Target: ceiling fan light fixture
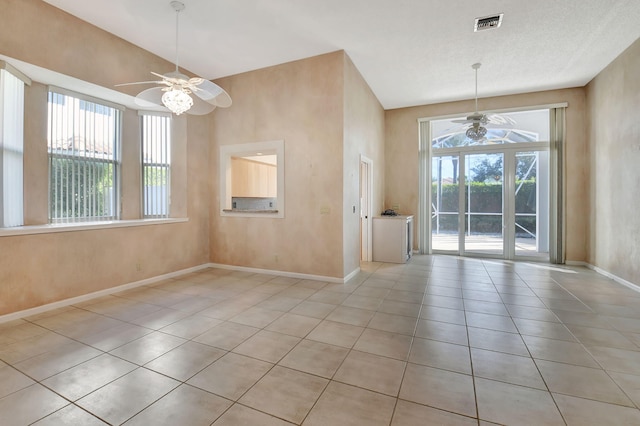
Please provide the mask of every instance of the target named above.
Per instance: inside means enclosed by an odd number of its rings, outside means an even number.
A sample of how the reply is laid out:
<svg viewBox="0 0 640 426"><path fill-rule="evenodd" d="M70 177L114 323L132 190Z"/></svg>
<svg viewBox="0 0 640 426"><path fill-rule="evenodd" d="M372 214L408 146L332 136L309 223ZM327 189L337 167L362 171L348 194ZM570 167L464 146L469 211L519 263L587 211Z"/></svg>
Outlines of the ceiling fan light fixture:
<svg viewBox="0 0 640 426"><path fill-rule="evenodd" d="M467 137L475 141L479 141L485 137L487 133L487 129L485 127L477 125L478 126L475 125L466 130L466 135Z"/></svg>
<svg viewBox="0 0 640 426"><path fill-rule="evenodd" d="M193 99L185 91L178 88L172 88L164 93L162 97L162 103L172 112L177 115L179 115L189 110L193 105Z"/></svg>

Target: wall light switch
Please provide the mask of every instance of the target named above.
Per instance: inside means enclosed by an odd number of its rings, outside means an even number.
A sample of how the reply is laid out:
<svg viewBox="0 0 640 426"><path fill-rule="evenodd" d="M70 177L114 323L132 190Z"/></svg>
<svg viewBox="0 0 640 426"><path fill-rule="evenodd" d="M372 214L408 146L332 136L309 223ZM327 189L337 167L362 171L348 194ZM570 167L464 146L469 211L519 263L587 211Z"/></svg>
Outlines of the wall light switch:
<svg viewBox="0 0 640 426"><path fill-rule="evenodd" d="M325 206L326 207L321 207L320 210L320 214L325 215L325 214L329 214L330 212L330 208Z"/></svg>

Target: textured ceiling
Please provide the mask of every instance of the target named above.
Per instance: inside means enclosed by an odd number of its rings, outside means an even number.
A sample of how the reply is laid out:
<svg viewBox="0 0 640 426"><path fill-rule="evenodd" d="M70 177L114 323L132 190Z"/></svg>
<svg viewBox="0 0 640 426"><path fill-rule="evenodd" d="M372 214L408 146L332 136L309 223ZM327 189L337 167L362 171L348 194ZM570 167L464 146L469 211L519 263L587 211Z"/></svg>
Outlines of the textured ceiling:
<svg viewBox="0 0 640 426"><path fill-rule="evenodd" d="M386 109L473 98L474 92L473 62L483 62L479 74L479 96L483 97L579 86L583 86L640 36L640 0L393 0L182 0L186 7L180 16L180 65L203 78L213 79L338 50L345 50ZM175 13L166 0L44 0L49 3L170 61L175 61ZM473 33L474 18L505 13L501 28Z"/></svg>

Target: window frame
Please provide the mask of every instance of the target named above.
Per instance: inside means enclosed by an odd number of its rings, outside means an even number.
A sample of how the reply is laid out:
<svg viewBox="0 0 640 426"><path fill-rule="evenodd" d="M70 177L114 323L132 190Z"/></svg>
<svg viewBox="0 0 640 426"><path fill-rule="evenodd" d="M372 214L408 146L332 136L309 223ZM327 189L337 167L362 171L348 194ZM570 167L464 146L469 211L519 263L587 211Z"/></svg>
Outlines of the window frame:
<svg viewBox="0 0 640 426"><path fill-rule="evenodd" d="M107 221L111 222L120 220L121 214L121 177L122 155L123 115L124 107L114 103L65 89L53 86L48 86L47 91L47 150L49 169L48 190L48 224L57 224L101 222ZM52 163L54 159L78 161L84 162L83 166L99 164L109 164L112 168L112 183L113 193L110 210L113 214L106 215L82 216L78 217L70 216L56 216L52 198L54 182L52 182ZM79 111L86 110L87 104L95 106L93 110L94 115L105 108L109 108L113 115L113 127L109 131L113 145L109 146L112 151L111 158L84 156L60 153L54 153L51 144L53 130L51 126L53 104L51 100L53 94L69 97L78 102L78 106L72 111L73 118L81 118L76 113L75 109ZM73 137L77 136L74 129L72 133ZM75 151L75 143L71 151ZM86 181L86 170L84 174Z"/></svg>

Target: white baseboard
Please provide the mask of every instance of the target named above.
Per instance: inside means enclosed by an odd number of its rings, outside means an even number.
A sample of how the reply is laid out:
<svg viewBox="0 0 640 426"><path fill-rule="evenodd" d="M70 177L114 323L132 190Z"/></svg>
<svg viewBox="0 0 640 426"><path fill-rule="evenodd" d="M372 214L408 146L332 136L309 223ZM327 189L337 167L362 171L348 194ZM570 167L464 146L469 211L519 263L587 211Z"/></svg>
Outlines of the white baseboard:
<svg viewBox="0 0 640 426"><path fill-rule="evenodd" d="M96 298L138 287L181 275L201 270L207 268L209 264L204 264L198 266L177 271L118 286L59 301L24 310L0 316L0 323L6 322L42 313L51 310L87 301Z"/></svg>
<svg viewBox="0 0 640 426"><path fill-rule="evenodd" d="M566 263L565 264L569 266L581 266L589 268L589 265L590 266L587 262L581 261L574 261L568 260L564 262ZM592 268L590 268L590 269L594 269Z"/></svg>
<svg viewBox="0 0 640 426"><path fill-rule="evenodd" d="M584 261L566 261L565 264L572 266L583 266L594 271L623 285L637 292L640 292L640 286L636 284L622 278L601 268Z"/></svg>
<svg viewBox="0 0 640 426"><path fill-rule="evenodd" d="M595 271L602 275L603 275L635 291L640 293L640 286L624 279L603 269L593 265L587 263L586 267Z"/></svg>
<svg viewBox="0 0 640 426"><path fill-rule="evenodd" d="M360 271L359 267L344 278L333 277L317 275L283 271L256 268L222 264L214 263L210 263L206 266L222 269L238 271L264 274L268 275L281 276L292 278L305 279L335 283L343 283L354 276Z"/></svg>
<svg viewBox="0 0 640 426"><path fill-rule="evenodd" d="M42 313L51 310L87 301L96 298L108 295L182 275L204 269L210 267L228 270L256 273L278 276L336 283L345 283L355 276L362 270L358 267L343 278L332 277L283 271L246 267L213 263L209 263L193 267L110 288L87 294L4 315L0 315L0 323L6 322ZM564 263L569 266L581 266L586 267L623 285L635 291L640 292L640 286L624 279L603 269L583 261L568 261Z"/></svg>
<svg viewBox="0 0 640 426"><path fill-rule="evenodd" d="M51 310L67 306L84 302L92 299L108 295L171 278L211 267L222 269L266 274L270 275L329 282L336 283L344 283L361 271L359 267L343 278L331 277L298 273L245 267L212 263L209 263L141 280L71 298L0 316L0 323L11 321L38 314Z"/></svg>
<svg viewBox="0 0 640 426"><path fill-rule="evenodd" d="M362 268L358 267L355 269L350 273L344 277L342 282L345 283L352 279L354 277L359 273L360 273L361 269Z"/></svg>

